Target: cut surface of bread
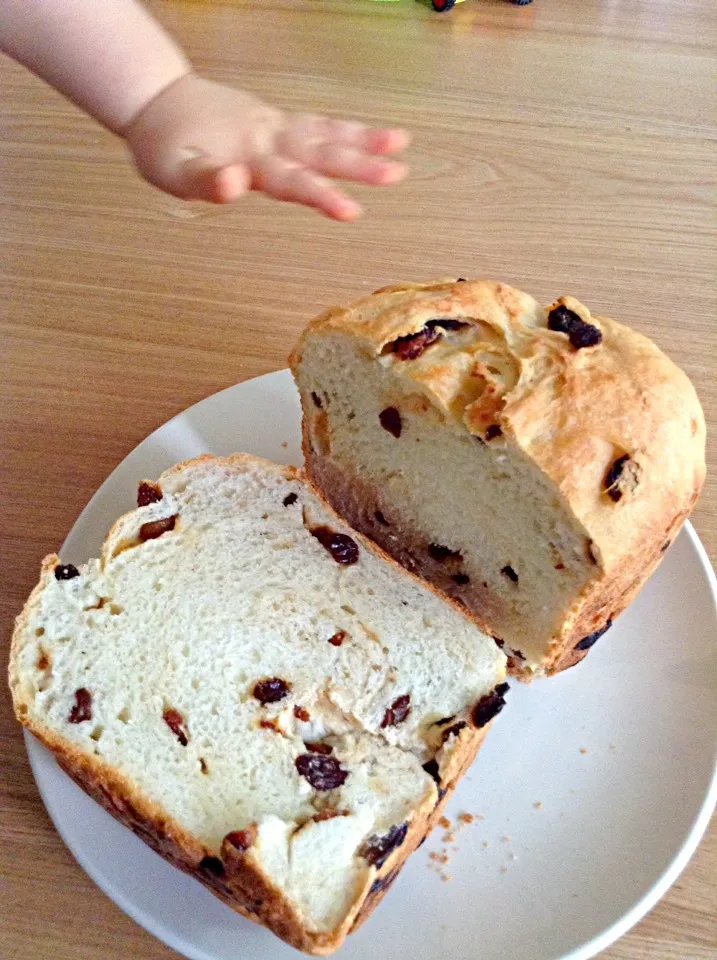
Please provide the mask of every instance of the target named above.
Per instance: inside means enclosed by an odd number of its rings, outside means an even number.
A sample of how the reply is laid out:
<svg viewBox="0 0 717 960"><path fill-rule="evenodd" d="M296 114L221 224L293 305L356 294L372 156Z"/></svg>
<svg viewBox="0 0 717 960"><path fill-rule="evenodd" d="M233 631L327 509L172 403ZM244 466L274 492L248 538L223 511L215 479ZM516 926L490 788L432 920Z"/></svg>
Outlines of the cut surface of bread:
<svg viewBox="0 0 717 960"><path fill-rule="evenodd" d="M11 651L10 680L17 717L50 748L78 783L171 862L198 877L226 902L306 952L327 953L373 908L405 859L434 823L450 790L474 756L487 725L503 704L505 656L468 618L346 526L294 471L244 455L225 459L206 457L173 467L155 484L141 483L138 508L116 521L98 558L78 569L47 557L39 582L17 622Z"/></svg>
<svg viewBox="0 0 717 960"><path fill-rule="evenodd" d="M332 308L309 325L290 360L303 406L303 439L307 473L340 514L404 564L465 605L481 625L505 644L511 670L523 678L554 673L577 662L630 601L676 535L699 493L705 475L703 414L690 380L649 339L607 318L595 317L579 301L565 296L545 309L527 294L492 281L447 281L386 288L345 308Z"/></svg>

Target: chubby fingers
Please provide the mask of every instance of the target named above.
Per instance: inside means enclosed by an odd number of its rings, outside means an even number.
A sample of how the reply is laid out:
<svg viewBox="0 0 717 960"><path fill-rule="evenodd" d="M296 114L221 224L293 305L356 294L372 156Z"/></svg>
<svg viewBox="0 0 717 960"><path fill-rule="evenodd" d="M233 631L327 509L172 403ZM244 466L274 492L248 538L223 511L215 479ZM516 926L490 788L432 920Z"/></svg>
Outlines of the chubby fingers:
<svg viewBox="0 0 717 960"><path fill-rule="evenodd" d="M369 153L377 155L389 155L401 152L409 147L411 140L410 133L400 128L375 128L365 130L363 137L363 148Z"/></svg>
<svg viewBox="0 0 717 960"><path fill-rule="evenodd" d="M378 186L395 184L404 178L407 172L405 164L395 161L367 155L358 149L328 142L316 145L307 145L307 150L299 151L297 158L315 172L328 177L353 181Z"/></svg>
<svg viewBox="0 0 717 960"><path fill-rule="evenodd" d="M258 159L252 166L252 189L258 190L275 199L299 203L316 209L333 219L345 222L356 220L362 214L360 205L327 180L295 161L288 160L278 154L270 154Z"/></svg>
<svg viewBox="0 0 717 960"><path fill-rule="evenodd" d="M227 162L215 157L193 151L194 155L187 158L188 150L153 151L148 149L135 151L135 161L138 168L148 181L168 193L185 200L199 200L219 204L231 203L251 190L251 175L247 166L240 162Z"/></svg>
<svg viewBox="0 0 717 960"><path fill-rule="evenodd" d="M359 122L342 120L311 114L295 114L289 118L288 130L305 139L318 140L354 147L365 153L377 155L388 155L397 153L407 148L410 143L410 134L406 130L399 128L371 128Z"/></svg>
<svg viewBox="0 0 717 960"><path fill-rule="evenodd" d="M276 150L288 159L296 161L321 175L375 185L390 185L406 177L407 167L402 163L384 157L402 150L409 142L409 136L405 131L389 129L370 129L358 123L302 114L291 118L285 128L277 135Z"/></svg>
<svg viewBox="0 0 717 960"><path fill-rule="evenodd" d="M406 149L410 144L411 138L409 132L401 128L370 128L356 122L337 120L329 118L319 118L324 131L324 137L326 141L353 147L364 153L384 156L396 154Z"/></svg>
<svg viewBox="0 0 717 960"><path fill-rule="evenodd" d="M232 164L220 166L205 158L195 158L184 163L177 175L178 182L173 192L185 199L192 200L201 200L218 204L232 203L251 189L251 175L247 167L242 164Z"/></svg>

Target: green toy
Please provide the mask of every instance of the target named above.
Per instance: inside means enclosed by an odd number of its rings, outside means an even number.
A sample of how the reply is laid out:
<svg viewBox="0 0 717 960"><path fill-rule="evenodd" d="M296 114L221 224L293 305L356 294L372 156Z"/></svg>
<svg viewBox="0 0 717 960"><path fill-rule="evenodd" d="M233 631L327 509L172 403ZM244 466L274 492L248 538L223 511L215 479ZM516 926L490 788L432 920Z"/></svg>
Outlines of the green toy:
<svg viewBox="0 0 717 960"><path fill-rule="evenodd" d="M431 4L433 9L439 12L444 12L451 9L456 3L464 2L464 0L431 0ZM532 2L532 0L507 0L515 5L526 5Z"/></svg>
<svg viewBox="0 0 717 960"><path fill-rule="evenodd" d="M430 2L433 9L439 12L445 12L454 7L456 3L461 3L466 1L464 0L422 0L422 2ZM532 2L532 0L509 0L507 1L515 5L526 5ZM400 0L374 0L374 2L400 2Z"/></svg>

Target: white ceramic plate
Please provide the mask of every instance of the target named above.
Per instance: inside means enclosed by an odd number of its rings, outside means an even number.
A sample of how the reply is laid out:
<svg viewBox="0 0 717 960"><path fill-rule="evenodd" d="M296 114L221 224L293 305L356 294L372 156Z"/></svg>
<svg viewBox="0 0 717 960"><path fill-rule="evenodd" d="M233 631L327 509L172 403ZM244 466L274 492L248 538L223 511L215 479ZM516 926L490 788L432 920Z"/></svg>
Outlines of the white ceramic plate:
<svg viewBox="0 0 717 960"><path fill-rule="evenodd" d="M551 680L511 687L508 707L497 720L477 760L447 810L452 822L462 811L482 816L460 831L449 848L448 883L429 867L429 852L446 850L440 830L414 855L374 916L342 949L342 960L409 957L413 960L582 960L603 950L650 909L683 869L706 827L717 796L717 622L715 578L696 535L688 525L636 601L579 666ZM196 882L169 866L79 790L38 743L28 736L28 753L41 794L58 831L84 869L121 908L162 941L193 960L282 960L297 954L270 934L229 910ZM289 373L283 371L232 387L188 409L142 442L108 478L78 519L65 544L62 558L77 563L95 554L113 519L134 504L137 480L154 477L171 464L207 451L222 454L243 450L278 461L299 463L299 405Z"/></svg>

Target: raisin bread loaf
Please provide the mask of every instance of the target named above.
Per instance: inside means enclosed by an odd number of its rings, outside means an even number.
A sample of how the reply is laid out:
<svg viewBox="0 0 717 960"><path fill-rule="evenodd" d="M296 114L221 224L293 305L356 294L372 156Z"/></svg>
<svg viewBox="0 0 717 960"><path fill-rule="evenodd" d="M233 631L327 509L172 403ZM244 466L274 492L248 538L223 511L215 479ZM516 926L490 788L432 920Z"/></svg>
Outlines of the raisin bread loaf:
<svg viewBox="0 0 717 960"><path fill-rule="evenodd" d="M140 484L137 509L121 518L109 533L100 557L79 569L48 556L38 584L17 622L11 650L10 681L17 718L55 753L61 765L92 796L169 861L198 878L227 903L298 948L314 954L328 954L372 910L405 860L438 818L446 797L474 756L489 723L504 703L505 656L468 618L350 529L289 469L243 455L224 459L205 457L174 467L155 484Z"/></svg>
<svg viewBox="0 0 717 960"><path fill-rule="evenodd" d="M302 402L304 449L307 473L341 515L406 566L461 602L510 654L509 668L523 678L556 672L576 663L630 601L664 553L697 499L704 477L705 426L701 407L689 379L649 339L610 319L594 316L578 301L565 296L545 309L529 296L502 283L450 281L389 287L344 308L332 308L309 325L291 359Z"/></svg>

